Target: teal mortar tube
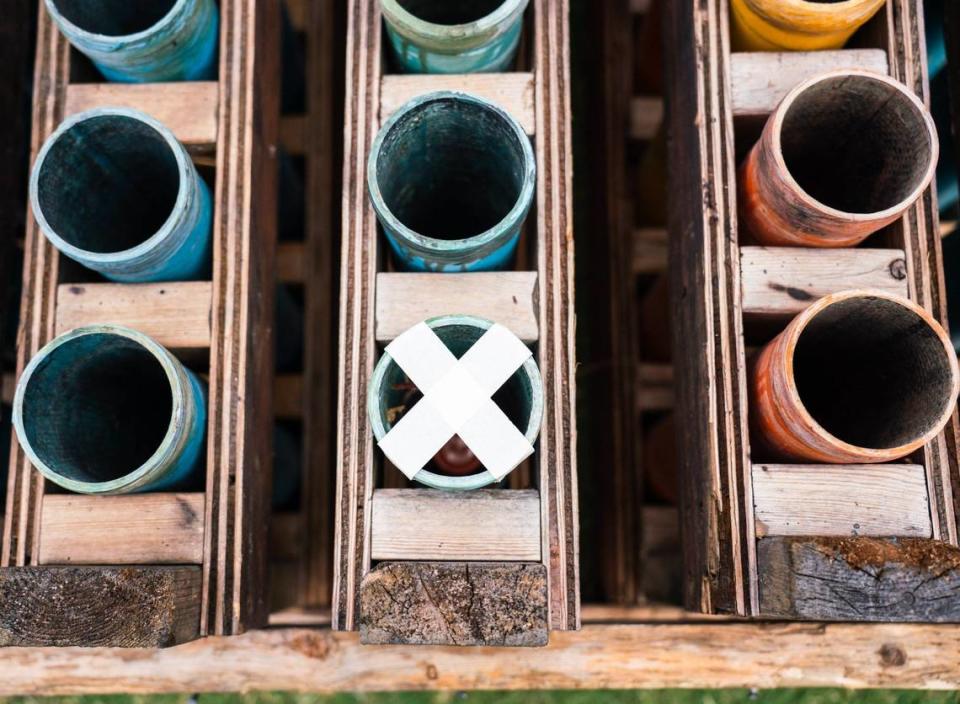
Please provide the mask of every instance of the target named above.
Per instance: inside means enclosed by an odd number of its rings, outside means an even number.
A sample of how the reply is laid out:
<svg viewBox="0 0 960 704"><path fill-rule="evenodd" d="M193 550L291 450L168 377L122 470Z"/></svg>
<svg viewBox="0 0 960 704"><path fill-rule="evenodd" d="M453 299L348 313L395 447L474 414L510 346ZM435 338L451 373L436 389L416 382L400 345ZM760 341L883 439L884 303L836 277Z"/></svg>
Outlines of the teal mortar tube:
<svg viewBox="0 0 960 704"><path fill-rule="evenodd" d="M375 211L400 268L415 271L448 272L501 270L511 267L524 220L528 214L535 190L536 166L530 141L517 121L499 107L479 97L463 93L442 91L420 95L402 106L382 127L372 146L367 168L368 190Z"/></svg>
<svg viewBox="0 0 960 704"><path fill-rule="evenodd" d="M400 70L409 73L437 73L450 74L505 71L513 63L518 47L522 30L523 16L528 0L461 0L455 3L448 0L380 0L389 44L395 62Z"/></svg>
<svg viewBox="0 0 960 704"><path fill-rule="evenodd" d="M63 254L112 280L124 282L174 281L201 278L209 273L211 254L212 208L210 190L198 173L186 150L166 127L141 112L120 108L103 108L80 113L66 120L43 146L33 167L30 183L30 206L43 233Z"/></svg>
<svg viewBox="0 0 960 704"><path fill-rule="evenodd" d="M219 13L214 0L45 0L48 13L67 39L77 50L86 55L109 81L136 83L191 80L214 80L217 75L217 61Z"/></svg>
<svg viewBox="0 0 960 704"><path fill-rule="evenodd" d="M202 464L206 418L206 390L202 382L161 345L138 331L115 325L95 325L78 328L60 336L41 349L29 363L17 383L13 409L13 421L18 440L31 463L50 481L73 492L88 494L114 494L179 489L191 485Z"/></svg>

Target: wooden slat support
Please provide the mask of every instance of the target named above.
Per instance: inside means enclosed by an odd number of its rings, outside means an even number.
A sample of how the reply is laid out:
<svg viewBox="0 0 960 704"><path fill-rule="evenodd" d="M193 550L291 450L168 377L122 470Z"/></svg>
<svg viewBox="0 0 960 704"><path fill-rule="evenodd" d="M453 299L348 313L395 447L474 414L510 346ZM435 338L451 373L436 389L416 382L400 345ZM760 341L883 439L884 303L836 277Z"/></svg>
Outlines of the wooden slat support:
<svg viewBox="0 0 960 704"><path fill-rule="evenodd" d="M631 99L630 108L629 134L632 139L642 141L650 140L655 136L663 121L664 111L663 98L655 96L636 96Z"/></svg>
<svg viewBox="0 0 960 704"><path fill-rule="evenodd" d="M287 153L295 156L299 156L304 154L306 146L306 132L308 128L307 119L305 115L285 115L280 120L280 143Z"/></svg>
<svg viewBox="0 0 960 704"><path fill-rule="evenodd" d="M156 84L87 83L70 85L66 91L65 116L100 107L125 107L141 111L151 116L169 128L179 140L192 151L212 152L217 142L218 126L217 116L218 98L218 84L214 81L189 81L183 82Z"/></svg>
<svg viewBox="0 0 960 704"><path fill-rule="evenodd" d="M126 496L89 496L66 494L49 494L44 497L38 563L47 565L88 564L113 565L160 564L201 564L203 556L203 537L204 497L202 493L183 494L158 493Z"/></svg>
<svg viewBox="0 0 960 704"><path fill-rule="evenodd" d="M302 374L280 374L275 377L273 398L274 402L274 413L277 418L284 419L299 419L303 417L303 407L304 391Z"/></svg>
<svg viewBox="0 0 960 704"><path fill-rule="evenodd" d="M173 282L158 284L124 284L108 283L62 284L57 288L56 335L80 326L101 323L113 323L127 326L148 335L164 346L175 349L209 348L211 335L211 282Z"/></svg>
<svg viewBox="0 0 960 704"><path fill-rule="evenodd" d="M642 363L638 365L636 399L638 412L658 412L673 409L675 400L673 374L673 369L669 364Z"/></svg>
<svg viewBox="0 0 960 704"><path fill-rule="evenodd" d="M303 284L305 280L305 248L303 242L283 242L278 244L277 253L277 277L280 282L287 284Z"/></svg>
<svg viewBox="0 0 960 704"><path fill-rule="evenodd" d="M887 464L883 465L754 465L752 476L757 536L820 536L931 537L931 526L925 474L923 466L906 464Z"/></svg>
<svg viewBox="0 0 960 704"><path fill-rule="evenodd" d="M534 78L531 73L516 72L512 73L483 73L460 75L387 75L382 78L381 95L380 121L384 122L407 101L423 93L441 90L450 90L470 93L486 99L502 107L517 120L528 134L534 134L535 128L534 101Z"/></svg>
<svg viewBox="0 0 960 704"><path fill-rule="evenodd" d="M0 400L7 405L12 404L14 396L16 383L16 379L13 374L6 373L2 375L2 394L0 394Z"/></svg>
<svg viewBox="0 0 960 704"><path fill-rule="evenodd" d="M850 289L873 289L905 297L909 295L905 257L902 250L869 248L837 249L771 248L744 246L740 252L743 315L780 317L795 315L822 296Z"/></svg>
<svg viewBox="0 0 960 704"><path fill-rule="evenodd" d="M0 567L0 646L43 647L83 644L89 647L110 646L125 648L159 648L183 643L196 638L199 619L201 571L197 566L142 567L50 566Z"/></svg>
<svg viewBox="0 0 960 704"><path fill-rule="evenodd" d="M387 343L413 325L423 320L452 312L474 315L505 325L525 342L535 342L539 336L536 305L537 291L537 272L515 272L508 271L458 274L410 273L377 273L376 328L376 340Z"/></svg>
<svg viewBox="0 0 960 704"><path fill-rule="evenodd" d="M960 550L943 542L910 538L903 539L772 537L758 540L758 564L760 576L760 613L766 617L829 621L866 620L884 622L958 623L960 619Z"/></svg>
<svg viewBox="0 0 960 704"><path fill-rule="evenodd" d="M483 490L471 492L446 492L423 489L379 489L374 492L372 506L371 558L375 560L524 561L539 561L541 557L539 496L537 490Z"/></svg>
<svg viewBox="0 0 960 704"><path fill-rule="evenodd" d="M634 274L657 274L666 270L668 255L668 232L662 228L638 228L633 230L632 235L633 248L632 255L632 269Z"/></svg>

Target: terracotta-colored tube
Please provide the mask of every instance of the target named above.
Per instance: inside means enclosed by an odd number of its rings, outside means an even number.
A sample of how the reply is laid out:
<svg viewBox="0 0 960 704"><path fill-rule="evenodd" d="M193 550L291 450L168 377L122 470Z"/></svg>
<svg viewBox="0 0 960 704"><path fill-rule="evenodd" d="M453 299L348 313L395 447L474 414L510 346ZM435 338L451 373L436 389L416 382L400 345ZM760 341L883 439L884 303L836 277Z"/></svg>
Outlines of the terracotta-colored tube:
<svg viewBox="0 0 960 704"><path fill-rule="evenodd" d="M804 51L842 48L856 30L871 18L884 4L886 0L731 0L731 38L734 49L740 51Z"/></svg>
<svg viewBox="0 0 960 704"><path fill-rule="evenodd" d="M750 374L752 449L754 460L788 460L833 463L877 463L903 458L929 441L945 426L955 407L960 380L956 355L945 331L928 312L904 298L874 291L855 290L824 296L796 317L779 336L766 345L752 364Z"/></svg>
<svg viewBox="0 0 960 704"><path fill-rule="evenodd" d="M759 141L755 144L739 172L739 208L742 227L761 244L778 246L852 247L878 230L899 218L930 184L937 164L938 142L933 120L921 101L903 85L886 76L864 71L840 70L819 75L794 87L770 116Z"/></svg>

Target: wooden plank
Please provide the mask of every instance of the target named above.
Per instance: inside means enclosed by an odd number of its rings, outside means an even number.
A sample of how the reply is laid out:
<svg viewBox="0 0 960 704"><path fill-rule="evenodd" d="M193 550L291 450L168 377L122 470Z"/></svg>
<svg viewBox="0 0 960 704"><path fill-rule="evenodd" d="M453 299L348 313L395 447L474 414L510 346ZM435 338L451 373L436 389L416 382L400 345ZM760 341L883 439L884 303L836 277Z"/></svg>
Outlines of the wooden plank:
<svg viewBox="0 0 960 704"><path fill-rule="evenodd" d="M5 404L12 404L15 392L16 379L13 374L7 373L2 374L2 393L0 393L0 399Z"/></svg>
<svg viewBox="0 0 960 704"><path fill-rule="evenodd" d="M502 107L518 121L527 134L533 135L535 130L534 105L534 75L526 72L482 73L459 75L424 74L412 75L393 74L382 76L380 118L383 123L406 102L423 93L441 90L452 90L470 93L486 99Z"/></svg>
<svg viewBox="0 0 960 704"><path fill-rule="evenodd" d="M539 336L536 305L537 287L537 272L479 272L461 274L403 273L377 273L376 340L387 343L415 324L426 319L455 311L459 313L479 316L504 325L526 342L535 342Z"/></svg>
<svg viewBox="0 0 960 704"><path fill-rule="evenodd" d="M878 49L855 49L848 48L840 50L801 52L735 52L730 57L733 113L735 117L767 116L793 87L807 78L836 69L859 69L885 74L889 72L886 50Z"/></svg>
<svg viewBox="0 0 960 704"><path fill-rule="evenodd" d="M667 364L647 363L640 363L637 368L637 375L638 383L635 392L638 413L651 412L660 412L672 409L675 404L675 397L672 366Z"/></svg>
<svg viewBox="0 0 960 704"><path fill-rule="evenodd" d="M633 248L632 255L632 270L635 275L660 273L666 270L668 254L668 244L667 231L662 228L638 228L633 230L632 235Z"/></svg>
<svg viewBox="0 0 960 704"><path fill-rule="evenodd" d="M217 117L218 97L218 85L216 81L185 81L170 83L134 84L112 83L76 83L67 87L66 94L65 116L100 107L125 107L141 111L153 117L171 130L180 142L192 150L213 151L217 141L218 127Z"/></svg>
<svg viewBox="0 0 960 704"><path fill-rule="evenodd" d="M637 14L645 14L649 9L652 0L630 0L630 11Z"/></svg>
<svg viewBox="0 0 960 704"><path fill-rule="evenodd" d="M755 613L757 609L751 486L747 436L748 432L739 258L736 218L735 160L727 20L729 8L724 0L686 0L664 4L667 85L672 89L667 118L670 163L684 167L669 169L670 214L669 231L684 235L670 238L670 261L673 343L677 401L676 422L684 428L687 440L680 461L687 608L709 612Z"/></svg>
<svg viewBox="0 0 960 704"><path fill-rule="evenodd" d="M761 614L769 617L841 621L860 620L900 622L960 623L960 550L943 542L917 539L833 538L778 537L761 539L758 543Z"/></svg>
<svg viewBox="0 0 960 704"><path fill-rule="evenodd" d="M545 567L539 563L475 563L387 562L379 565L365 577L361 590L360 639L365 644L384 644L399 643L423 645L543 646L548 642L547 576Z"/></svg>
<svg viewBox="0 0 960 704"><path fill-rule="evenodd" d="M793 316L822 296L849 289L872 289L906 297L909 295L906 265L903 250L867 248L821 250L797 248L775 248L744 246L740 250L743 315L770 316Z"/></svg>
<svg viewBox="0 0 960 704"><path fill-rule="evenodd" d="M290 23L295 31L303 32L314 28L309 26L310 12L313 5L318 4L310 0L284 0L284 3Z"/></svg>
<svg viewBox="0 0 960 704"><path fill-rule="evenodd" d="M269 537L268 549L272 572L276 563L285 562L295 562L301 558L305 540L302 516L298 513L287 511L277 513L273 513L270 518Z"/></svg>
<svg viewBox="0 0 960 704"><path fill-rule="evenodd" d="M267 624L266 548L271 485L273 401L273 331L277 210L277 151L279 103L280 8L278 0L232 0L221 4L219 119L216 184L214 196L212 329L211 336L203 588L200 632L205 635L230 635Z"/></svg>
<svg viewBox="0 0 960 704"><path fill-rule="evenodd" d="M284 115L280 120L279 133L280 143L287 153L293 155L303 155L305 151L306 131L308 127L308 122L305 115Z"/></svg>
<svg viewBox="0 0 960 704"><path fill-rule="evenodd" d="M164 346L177 349L206 348L210 346L211 330L211 303L212 287L209 281L193 282L174 282L155 284L126 284L108 283L62 284L57 289L56 331L58 335L79 326L100 323L113 323L128 326L148 335Z"/></svg>
<svg viewBox="0 0 960 704"><path fill-rule="evenodd" d="M275 377L273 399L275 417L282 419L299 419L303 417L304 390L303 376L299 374L280 374Z"/></svg>
<svg viewBox="0 0 960 704"><path fill-rule="evenodd" d="M919 465L897 464L873 465L778 465L758 464L753 466L753 479L756 531L758 536L876 536L931 537L931 525L924 467Z"/></svg>
<svg viewBox="0 0 960 704"><path fill-rule="evenodd" d="M642 141L652 140L663 121L664 111L663 99L658 96L636 96L631 99L630 105L629 128L629 134L632 139Z"/></svg>
<svg viewBox="0 0 960 704"><path fill-rule="evenodd" d="M305 248L303 242L280 242L277 249L277 277L280 282L288 284L303 284L305 280L305 269L307 265L305 258Z"/></svg>
<svg viewBox="0 0 960 704"><path fill-rule="evenodd" d="M288 628L254 631L232 639L210 638L173 649L131 651L121 648L59 650L35 648L0 648L0 695L44 695L180 693L186 691L291 691L316 693L406 691L528 690L533 685L546 689L782 688L787 687L888 688L954 690L960 687L960 663L943 655L960 651L960 629L920 624L781 623L759 624L731 621L587 626L580 632L554 633L544 648L486 648L379 646L375 651L359 643L359 635L322 629Z"/></svg>
<svg viewBox="0 0 960 704"><path fill-rule="evenodd" d="M88 646L107 646L125 648L159 648L189 641L197 636L199 624L201 571L197 566L160 567L46 567L29 566L0 568L0 637L0 646L39 647Z"/></svg>
<svg viewBox="0 0 960 704"><path fill-rule="evenodd" d="M204 497L202 493L185 494L156 493L152 494L121 496L89 496L66 494L54 494L44 496L39 551L39 564L62 564L120 565L147 564L201 564L203 555L203 531Z"/></svg>
<svg viewBox="0 0 960 704"><path fill-rule="evenodd" d="M541 557L539 496L537 490L483 490L471 492L447 492L423 489L378 489L373 493L372 510L371 558L375 560L524 561L539 561Z"/></svg>
<svg viewBox="0 0 960 704"><path fill-rule="evenodd" d="M537 150L537 258L539 278L539 318L541 329L537 355L544 386L544 420L540 437L539 476L543 522L543 554L547 569L549 589L549 625L552 630L578 629L580 623L579 544L576 438L576 413L574 275L572 160L569 54L569 0L534 0L534 47Z"/></svg>

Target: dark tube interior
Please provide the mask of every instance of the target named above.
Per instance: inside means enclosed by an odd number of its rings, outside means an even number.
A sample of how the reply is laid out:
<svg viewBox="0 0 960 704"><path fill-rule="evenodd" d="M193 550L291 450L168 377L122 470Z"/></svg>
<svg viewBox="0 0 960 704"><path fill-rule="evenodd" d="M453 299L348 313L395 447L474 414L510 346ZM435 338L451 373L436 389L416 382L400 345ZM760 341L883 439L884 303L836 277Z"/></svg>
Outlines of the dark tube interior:
<svg viewBox="0 0 960 704"><path fill-rule="evenodd" d="M150 28L170 12L177 0L55 0L54 5L62 16L77 27L87 32L109 36L123 36L136 33Z"/></svg>
<svg viewBox="0 0 960 704"><path fill-rule="evenodd" d="M158 449L171 423L172 391L164 369L155 357L135 341L111 334L92 334L76 338L58 348L43 361L30 378L24 394L22 416L26 437L39 458L56 473L73 480L88 482L102 482L118 479L137 469Z"/></svg>
<svg viewBox="0 0 960 704"><path fill-rule="evenodd" d="M869 77L853 75L837 77L817 82L796 98L787 111L782 124L781 141L784 160L787 168L804 191L823 204L844 212L864 214L882 211L901 203L920 184L930 164L932 153L931 139L922 113L907 97L890 85Z"/></svg>
<svg viewBox="0 0 960 704"><path fill-rule="evenodd" d="M61 135L48 152L40 168L37 196L40 209L53 231L69 243L85 251L99 253L119 252L132 248L153 236L168 219L175 205L180 186L180 178L176 158L170 146L154 128L134 118L116 115L102 115L79 122Z"/></svg>
<svg viewBox="0 0 960 704"><path fill-rule="evenodd" d="M951 400L952 382L951 369L946 349L933 329L913 311L886 299L865 296L841 301L826 308L810 321L799 337L794 354L794 374L801 401L817 422L835 437L859 447L883 449L901 446L923 435L938 422Z"/></svg>
<svg viewBox="0 0 960 704"><path fill-rule="evenodd" d="M417 18L430 23L445 25L456 25L470 23L481 19L492 13L504 4L504 0L399 0L398 4Z"/></svg>
<svg viewBox="0 0 960 704"><path fill-rule="evenodd" d="M423 396L397 364L393 363L389 367L384 378L384 387L387 391L380 396L380 415L384 420L387 431L400 420L405 412L411 409ZM532 390L529 378L521 367L493 394L493 400L524 435L530 420ZM448 325L433 330L458 359L480 338L485 331L472 326L462 325ZM465 456L452 457L461 448L454 443L442 450L448 457L448 463L468 466L469 462ZM445 471L434 459L426 469L441 474L460 474L477 472Z"/></svg>
<svg viewBox="0 0 960 704"><path fill-rule="evenodd" d="M376 164L376 175L385 204L397 219L416 233L433 238L451 240L479 235L497 225L515 206L520 196L526 171L523 146L509 123L496 112L482 105L453 98L442 98L425 103L404 114L385 137Z"/></svg>

